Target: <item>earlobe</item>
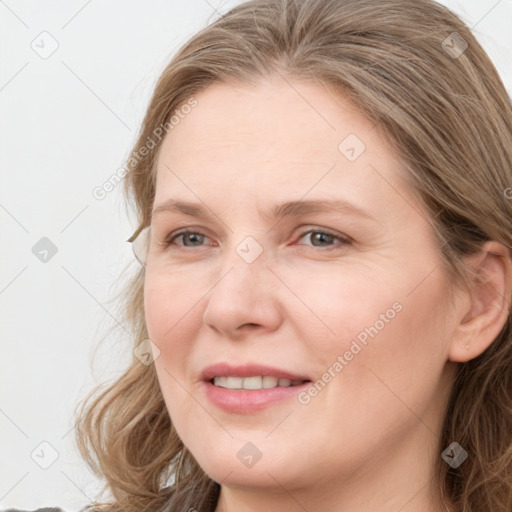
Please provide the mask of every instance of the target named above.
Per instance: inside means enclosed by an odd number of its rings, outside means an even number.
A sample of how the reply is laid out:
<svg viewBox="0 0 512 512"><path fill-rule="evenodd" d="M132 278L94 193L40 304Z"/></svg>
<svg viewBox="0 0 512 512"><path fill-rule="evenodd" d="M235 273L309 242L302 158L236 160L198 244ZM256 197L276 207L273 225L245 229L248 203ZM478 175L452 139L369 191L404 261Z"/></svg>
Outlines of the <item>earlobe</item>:
<svg viewBox="0 0 512 512"><path fill-rule="evenodd" d="M509 250L502 244L494 241L485 242L480 253L470 256L467 263L472 272L471 289L467 291L467 298L460 312L460 320L450 341L449 360L455 362L466 362L479 356L486 350L499 335L510 313L510 304L512 292L512 263Z"/></svg>

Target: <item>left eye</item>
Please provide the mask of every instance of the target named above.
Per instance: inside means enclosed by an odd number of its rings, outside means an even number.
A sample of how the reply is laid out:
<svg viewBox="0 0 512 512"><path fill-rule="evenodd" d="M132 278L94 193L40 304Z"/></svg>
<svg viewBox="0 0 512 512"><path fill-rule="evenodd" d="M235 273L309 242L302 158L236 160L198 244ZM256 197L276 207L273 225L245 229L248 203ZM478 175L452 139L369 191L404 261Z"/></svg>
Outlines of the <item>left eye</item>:
<svg viewBox="0 0 512 512"><path fill-rule="evenodd" d="M325 247L325 245L314 245L315 242L324 243L328 243L328 247L333 246L329 242L336 240L342 244L348 244L351 242L348 238L336 235L336 234L325 231L315 230L310 230L303 233L302 234L299 239L301 239L309 235L316 235L313 237L310 236L309 240L313 242L313 248L314 247Z"/></svg>
<svg viewBox="0 0 512 512"><path fill-rule="evenodd" d="M311 247L331 247L336 240L341 244L350 244L350 240L346 237L340 236L327 231L315 230L309 230L300 235L299 240L309 235L309 239L312 243ZM177 245L185 247L199 247L203 245L204 240L209 238L207 236L199 232L191 231L182 231L170 236L166 240L166 245L173 245L176 239L181 239L183 243ZM188 241L191 245L186 245Z"/></svg>

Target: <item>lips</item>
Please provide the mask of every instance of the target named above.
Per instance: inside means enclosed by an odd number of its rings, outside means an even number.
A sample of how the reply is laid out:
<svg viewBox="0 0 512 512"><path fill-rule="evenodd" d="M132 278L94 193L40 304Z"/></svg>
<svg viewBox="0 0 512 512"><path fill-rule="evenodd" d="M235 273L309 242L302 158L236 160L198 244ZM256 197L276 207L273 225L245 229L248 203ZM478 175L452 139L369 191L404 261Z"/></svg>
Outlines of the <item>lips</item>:
<svg viewBox="0 0 512 512"><path fill-rule="evenodd" d="M298 382L311 381L310 377L303 374L298 374L285 370L274 367L249 363L249 364L233 366L226 363L218 363L207 367L202 372L200 377L202 381L208 382L212 382L215 377L237 377L242 379L252 377L274 377L278 379L287 379L292 382Z"/></svg>
<svg viewBox="0 0 512 512"><path fill-rule="evenodd" d="M219 363L206 367L201 374L201 391L212 404L222 410L231 414L255 414L269 407L278 406L287 400L292 400L299 393L311 385L311 378L307 375L295 373L290 371L258 364L249 364L233 366L226 363ZM276 380L282 382L284 386L266 387L254 387L258 379L265 381L269 384ZM245 385L248 381L251 385L246 389ZM240 383L242 388L233 385ZM290 385L293 381L294 385Z"/></svg>

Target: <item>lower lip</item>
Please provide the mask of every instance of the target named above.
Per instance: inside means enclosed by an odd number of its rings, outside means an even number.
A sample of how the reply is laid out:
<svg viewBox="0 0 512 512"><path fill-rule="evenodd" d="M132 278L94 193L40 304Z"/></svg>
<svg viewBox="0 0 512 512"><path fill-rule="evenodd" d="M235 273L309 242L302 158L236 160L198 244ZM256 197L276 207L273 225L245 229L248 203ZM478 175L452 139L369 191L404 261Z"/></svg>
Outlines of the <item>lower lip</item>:
<svg viewBox="0 0 512 512"><path fill-rule="evenodd" d="M270 406L278 402L295 397L298 393L311 385L311 382L306 382L300 385L285 387L268 388L253 390L234 390L213 385L211 382L203 382L203 388L209 400L217 407L231 413L250 413L258 411Z"/></svg>

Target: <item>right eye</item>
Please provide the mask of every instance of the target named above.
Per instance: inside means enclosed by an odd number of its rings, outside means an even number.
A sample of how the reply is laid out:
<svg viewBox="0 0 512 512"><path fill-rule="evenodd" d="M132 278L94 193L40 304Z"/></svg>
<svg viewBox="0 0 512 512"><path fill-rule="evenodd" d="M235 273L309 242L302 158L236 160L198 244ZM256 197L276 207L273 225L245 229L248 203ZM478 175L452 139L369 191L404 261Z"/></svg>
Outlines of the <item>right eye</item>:
<svg viewBox="0 0 512 512"><path fill-rule="evenodd" d="M172 233L165 239L165 244L167 248L173 245L177 245L183 247L201 247L203 242L205 238L208 239L208 237L202 233L192 230L187 229ZM181 239L183 243L181 244L176 244L174 240ZM188 241L192 245L186 245Z"/></svg>

